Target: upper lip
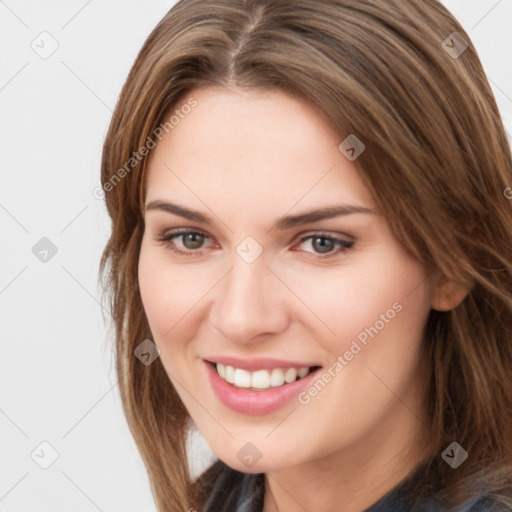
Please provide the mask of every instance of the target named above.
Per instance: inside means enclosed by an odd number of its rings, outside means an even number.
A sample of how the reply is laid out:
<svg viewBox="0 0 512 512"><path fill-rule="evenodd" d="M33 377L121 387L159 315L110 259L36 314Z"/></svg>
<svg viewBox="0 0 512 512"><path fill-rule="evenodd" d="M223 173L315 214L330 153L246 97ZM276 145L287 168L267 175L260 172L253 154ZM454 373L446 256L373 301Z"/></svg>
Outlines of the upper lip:
<svg viewBox="0 0 512 512"><path fill-rule="evenodd" d="M247 370L248 371L254 371L266 369L283 368L297 368L321 366L315 363L294 361L271 358L261 358L241 359L236 357L224 356L213 356L205 358L205 360L211 363L219 363L224 365Z"/></svg>

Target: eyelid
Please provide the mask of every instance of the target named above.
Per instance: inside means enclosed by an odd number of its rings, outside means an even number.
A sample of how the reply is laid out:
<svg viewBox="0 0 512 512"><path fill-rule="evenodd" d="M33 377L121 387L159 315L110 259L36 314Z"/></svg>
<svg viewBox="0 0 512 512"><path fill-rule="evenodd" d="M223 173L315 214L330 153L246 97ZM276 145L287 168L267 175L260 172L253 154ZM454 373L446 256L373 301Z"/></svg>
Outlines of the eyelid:
<svg viewBox="0 0 512 512"><path fill-rule="evenodd" d="M311 251L302 251L311 257L317 260L321 260L329 258L333 258L353 248L356 240L352 237L347 237L351 239L342 238L342 236L320 231L315 231L308 234L303 234L294 246L294 247L308 240L315 238L325 238L334 241L337 250L333 249L333 251L326 253L318 253Z"/></svg>
<svg viewBox="0 0 512 512"><path fill-rule="evenodd" d="M182 228L174 228L166 230L152 237L156 240L163 242L170 241L174 238L178 238L180 235L191 234L189 233L201 235L207 239L213 240L213 238L201 229L188 227Z"/></svg>
<svg viewBox="0 0 512 512"><path fill-rule="evenodd" d="M312 236L323 237L337 240L350 241L354 241L354 237L347 234L338 233L334 233L330 231L322 230L309 230L300 233L294 237L300 240L306 239Z"/></svg>
<svg viewBox="0 0 512 512"><path fill-rule="evenodd" d="M333 234L332 232L317 230L310 230L308 231L304 231L293 236L290 243L297 241L303 241L313 236L323 237L339 241L354 242L353 238L349 235L342 235L338 233ZM200 228L190 227L182 227L180 228L173 228L164 231L160 234L155 236L156 239L168 238L182 234L195 233L200 234L207 238L211 239L213 238ZM341 237L344 236L348 238L348 241Z"/></svg>

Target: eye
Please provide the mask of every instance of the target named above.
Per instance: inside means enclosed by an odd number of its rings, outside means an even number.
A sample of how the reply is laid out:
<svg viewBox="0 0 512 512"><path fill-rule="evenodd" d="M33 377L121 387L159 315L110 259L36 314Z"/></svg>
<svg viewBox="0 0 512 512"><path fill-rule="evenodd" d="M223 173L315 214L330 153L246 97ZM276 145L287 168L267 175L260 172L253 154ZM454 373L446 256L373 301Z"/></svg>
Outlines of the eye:
<svg viewBox="0 0 512 512"><path fill-rule="evenodd" d="M332 256L348 250L353 247L354 241L344 239L321 233L318 233L301 238L299 246L304 247L300 250L318 255L319 259Z"/></svg>
<svg viewBox="0 0 512 512"><path fill-rule="evenodd" d="M185 256L191 256L197 254L199 254L201 249L204 249L204 244L210 239L206 234L196 230L184 229L164 233L153 238L164 244L175 253Z"/></svg>
<svg viewBox="0 0 512 512"><path fill-rule="evenodd" d="M154 239L162 243L173 252L181 256L191 256L200 255L203 249L208 249L208 241L211 247L213 243L209 236L202 232L197 230L182 228L155 236ZM297 245L298 249L292 249L312 254L318 259L332 257L353 247L354 241L345 239L322 233L316 233L301 238Z"/></svg>
<svg viewBox="0 0 512 512"><path fill-rule="evenodd" d="M203 245L205 237L203 234L195 232L188 232L190 233L179 234L176 238L181 239L182 243L186 249L199 249Z"/></svg>

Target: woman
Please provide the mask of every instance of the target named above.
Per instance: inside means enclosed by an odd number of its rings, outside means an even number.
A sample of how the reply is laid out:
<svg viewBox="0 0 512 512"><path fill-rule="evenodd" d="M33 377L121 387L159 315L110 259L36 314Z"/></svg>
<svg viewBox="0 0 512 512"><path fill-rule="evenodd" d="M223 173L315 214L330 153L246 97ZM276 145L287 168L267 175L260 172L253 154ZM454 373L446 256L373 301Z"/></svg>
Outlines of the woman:
<svg viewBox="0 0 512 512"><path fill-rule="evenodd" d="M183 0L170 10L145 42L123 88L104 146L101 178L113 230L101 261L116 329L117 368L126 416L145 463L159 511L273 511L512 510L512 243L512 205L505 192L512 183L511 153L493 95L468 35L439 2L432 0L226 1ZM186 447L191 424L198 428L219 460L197 479L190 477Z"/></svg>

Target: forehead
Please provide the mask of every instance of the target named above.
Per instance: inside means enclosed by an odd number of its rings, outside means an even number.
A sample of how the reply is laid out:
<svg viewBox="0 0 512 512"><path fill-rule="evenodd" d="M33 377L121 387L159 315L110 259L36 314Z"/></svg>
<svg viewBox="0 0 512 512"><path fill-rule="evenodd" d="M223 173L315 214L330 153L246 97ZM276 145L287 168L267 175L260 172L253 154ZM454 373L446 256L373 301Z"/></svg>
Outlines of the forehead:
<svg viewBox="0 0 512 512"><path fill-rule="evenodd" d="M181 116L179 122L162 139L151 152L147 172L146 200L182 198L198 208L203 203L242 212L249 207L253 209L259 205L280 214L299 204L305 208L318 206L326 203L337 204L344 202L372 207L374 203L355 163L348 160L338 149L341 139L313 107L277 90L203 88L193 90L174 108L173 112L192 98L197 102L195 107Z"/></svg>

